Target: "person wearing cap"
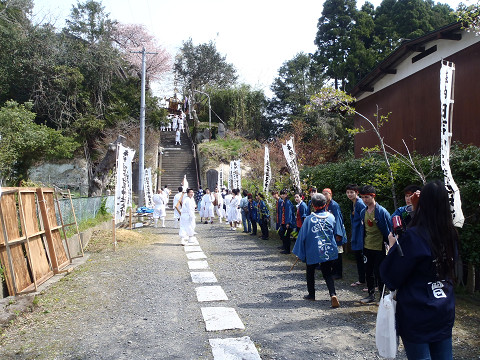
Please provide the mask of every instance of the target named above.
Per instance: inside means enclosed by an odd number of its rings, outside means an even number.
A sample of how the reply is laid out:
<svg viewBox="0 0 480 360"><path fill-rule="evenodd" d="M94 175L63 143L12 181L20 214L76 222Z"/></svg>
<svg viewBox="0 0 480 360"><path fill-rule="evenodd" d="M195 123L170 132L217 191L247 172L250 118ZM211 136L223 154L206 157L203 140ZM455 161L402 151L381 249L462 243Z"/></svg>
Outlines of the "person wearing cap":
<svg viewBox="0 0 480 360"><path fill-rule="evenodd" d="M334 233L335 225L335 217L330 213L325 211L327 200L323 194L314 194L311 200L315 211L306 218L300 230L293 252L301 261L306 263L306 277L308 294L304 296L305 300L315 301L315 270L319 265L326 283L331 299L331 306L337 309L340 305L336 295L334 281L331 271L333 262L338 256L337 244Z"/></svg>
<svg viewBox="0 0 480 360"><path fill-rule="evenodd" d="M367 207L361 211L360 216L364 232L364 249L365 269L368 292L368 296L359 301L364 304L375 302L375 283L377 283L380 295L384 286L379 273L380 266L386 255L385 244L388 244L388 235L392 230L392 226L389 212L375 201L376 191L374 187L370 185L365 185L360 190L360 196Z"/></svg>
<svg viewBox="0 0 480 360"><path fill-rule="evenodd" d="M334 232L337 243L338 251L338 255L337 259L333 264L333 275L334 279L341 279L343 275L343 265L342 260L343 246L347 241L346 231L344 225L343 216L340 207L338 203L332 199L333 194L331 188L326 188L322 190L322 193L325 197L327 201L325 210L331 213L335 218L335 227Z"/></svg>

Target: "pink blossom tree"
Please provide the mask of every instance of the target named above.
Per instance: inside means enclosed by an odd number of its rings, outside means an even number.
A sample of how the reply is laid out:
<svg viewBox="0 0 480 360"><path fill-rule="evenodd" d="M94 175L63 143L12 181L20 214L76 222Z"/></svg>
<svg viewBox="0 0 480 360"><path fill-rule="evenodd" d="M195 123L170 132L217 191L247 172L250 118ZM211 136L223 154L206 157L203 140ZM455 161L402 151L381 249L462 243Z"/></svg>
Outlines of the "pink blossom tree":
<svg viewBox="0 0 480 360"><path fill-rule="evenodd" d="M141 52L144 46L146 51L152 53L157 53L147 55L146 70L148 78L152 80L157 80L165 73L172 69L172 63L170 54L162 47L158 43L154 36L149 33L144 25L134 24L126 24L118 23L115 28L112 34L112 40L119 50L123 55L124 60L128 62L132 67L132 71L140 75L141 69L142 57L141 53L133 53L136 52Z"/></svg>

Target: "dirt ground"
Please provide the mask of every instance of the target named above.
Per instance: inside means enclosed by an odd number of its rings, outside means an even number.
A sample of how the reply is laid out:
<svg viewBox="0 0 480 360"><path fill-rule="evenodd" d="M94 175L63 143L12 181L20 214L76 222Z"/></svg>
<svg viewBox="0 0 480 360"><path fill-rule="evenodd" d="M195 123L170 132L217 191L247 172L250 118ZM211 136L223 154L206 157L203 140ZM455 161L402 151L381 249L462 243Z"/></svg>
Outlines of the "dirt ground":
<svg viewBox="0 0 480 360"><path fill-rule="evenodd" d="M255 344L262 359L377 359L374 332L377 306L360 306L357 301L364 293L348 285L354 281L355 265L347 257L344 261L344 279L335 282L341 305L340 309L330 309L326 287L319 273L316 278L317 302L307 302L302 298L306 291L305 266L300 263L288 272L296 257L277 253L278 240L272 238L266 241L242 233L229 231L225 224L197 225L199 243L208 258L209 265L229 299L228 304L236 309L247 329L207 333L189 273L184 248L180 246L176 231L169 220L166 229L141 228L134 230L117 229L117 250L113 249L111 232L99 231L94 235L87 249L89 257L85 263L38 295L31 299L30 305L14 311L14 317L3 323L0 340L0 359L213 359L208 338L249 336ZM456 321L453 333L454 359L480 359L480 308L478 297L459 295L457 300ZM12 298L7 308L17 306L21 300ZM401 345L399 359L405 359Z"/></svg>

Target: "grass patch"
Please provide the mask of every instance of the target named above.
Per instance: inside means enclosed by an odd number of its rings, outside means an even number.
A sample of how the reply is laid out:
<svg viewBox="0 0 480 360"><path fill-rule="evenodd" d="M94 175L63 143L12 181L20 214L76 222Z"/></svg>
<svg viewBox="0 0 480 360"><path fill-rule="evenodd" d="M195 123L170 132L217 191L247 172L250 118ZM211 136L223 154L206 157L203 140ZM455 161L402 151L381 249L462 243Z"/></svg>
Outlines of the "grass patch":
<svg viewBox="0 0 480 360"><path fill-rule="evenodd" d="M78 224L79 231L81 232L107 221L112 220L112 215L107 213L108 214L104 214L98 213L96 217L94 218L88 219L83 221ZM76 228L73 226L69 226L66 232L67 238L69 238L74 235L76 234Z"/></svg>

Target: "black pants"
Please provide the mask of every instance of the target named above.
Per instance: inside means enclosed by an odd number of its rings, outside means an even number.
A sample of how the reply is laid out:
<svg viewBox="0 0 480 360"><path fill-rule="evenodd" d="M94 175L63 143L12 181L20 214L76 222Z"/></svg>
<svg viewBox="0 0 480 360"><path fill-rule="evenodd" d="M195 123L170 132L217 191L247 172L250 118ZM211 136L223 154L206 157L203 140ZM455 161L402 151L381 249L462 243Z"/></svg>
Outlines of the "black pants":
<svg viewBox="0 0 480 360"><path fill-rule="evenodd" d="M373 250L364 248L363 252L366 259L365 266L365 272L368 291L369 295L376 293L375 292L375 284L379 285L378 286L379 292L381 294L383 287L383 283L380 277L379 269L382 262L386 255L384 250Z"/></svg>
<svg viewBox="0 0 480 360"><path fill-rule="evenodd" d="M291 243L291 239L290 235L293 230L291 226L287 229L285 224L281 224L279 232L280 238L282 241L283 249L288 253L290 253Z"/></svg>
<svg viewBox="0 0 480 360"><path fill-rule="evenodd" d="M268 225L268 221L267 218L263 218L265 219L261 219L259 224L261 229L262 234L262 238L264 239L268 239L269 235Z"/></svg>
<svg viewBox="0 0 480 360"><path fill-rule="evenodd" d="M341 278L343 277L343 270L342 253L338 253L338 258L335 260L333 260L333 275L338 277Z"/></svg>
<svg viewBox="0 0 480 360"><path fill-rule="evenodd" d="M255 220L251 219L252 234L255 235L257 234L257 222Z"/></svg>
<svg viewBox="0 0 480 360"><path fill-rule="evenodd" d="M320 262L320 267L321 271L326 283L330 296L336 295L334 283L334 280L332 276L332 270L333 260L321 263ZM315 297L315 270L319 264L312 264L307 266L306 273L307 285L307 289L310 296Z"/></svg>
<svg viewBox="0 0 480 360"><path fill-rule="evenodd" d="M357 268L358 276L358 282L363 283L365 283L365 266L364 259L363 250L356 250L352 251L354 252Z"/></svg>

